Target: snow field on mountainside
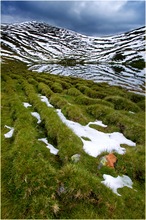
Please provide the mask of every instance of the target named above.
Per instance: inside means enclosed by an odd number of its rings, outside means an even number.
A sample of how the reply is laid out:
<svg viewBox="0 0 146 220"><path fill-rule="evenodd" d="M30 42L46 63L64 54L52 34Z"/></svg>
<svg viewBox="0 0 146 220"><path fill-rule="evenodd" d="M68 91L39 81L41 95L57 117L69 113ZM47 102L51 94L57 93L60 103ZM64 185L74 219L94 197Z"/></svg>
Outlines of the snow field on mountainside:
<svg viewBox="0 0 146 220"><path fill-rule="evenodd" d="M112 50L115 52L122 49L122 53L125 53L127 45L130 49L135 47L135 50L138 52L140 46L144 51L143 30L142 28L138 36L131 31L130 40L128 36L123 34L115 36L109 37L92 37L86 36L70 31L63 29L56 30L54 27L47 26L48 30L47 34L41 33L41 29L39 29L40 24L35 22L31 23L27 22L29 23L17 25L9 26L8 30L5 29L4 33L7 33L9 37L16 41L20 42L17 36L18 32L20 35L22 41L25 40L27 46L33 48L33 44L40 46L36 50L42 50L46 51L46 61L49 53L56 57L61 54L64 56L68 52L71 56L74 49L76 54L81 53L80 55L86 57L86 52L88 55L88 50L93 51L93 57L92 56L92 52L90 58L92 60L97 49L95 62L97 60L101 62L103 60L107 61L113 58ZM13 49L14 46L9 44L9 42L2 40L6 45L8 44ZM106 55L107 51L110 55L107 57ZM18 31L21 26L21 33ZM56 48L55 50L53 47L54 43ZM35 33L31 34L32 29ZM103 57L100 59L102 53ZM22 29L24 24L24 30ZM101 50L99 53L99 48ZM41 60L41 55L40 58Z"/></svg>
<svg viewBox="0 0 146 220"><path fill-rule="evenodd" d="M136 90L141 93L144 89L144 80L145 70L143 69L131 68L131 66L126 65L131 62L136 62L141 59L145 60L146 58L144 50L144 28L137 29L128 33L104 37L92 37L79 34L72 31L59 28L52 27L43 23L31 22L25 22L27 23L16 24L7 26L7 25L2 26L2 32L1 45L8 48L8 53L6 49L2 50L2 61L7 59L18 60L29 64L30 69L35 71L42 72L46 71L55 74L63 74L61 75L80 77L86 79L90 79L96 82L107 82L111 85L120 85L125 88L132 90ZM76 71L76 66L67 66L65 62L71 59L75 59L79 63L83 61L85 65L81 65ZM108 64L111 62L118 65L122 63L127 63L119 71ZM52 65L63 60L64 65L58 65L56 69ZM115 56L120 53L123 58L122 60L115 60ZM82 70L86 67L86 64L92 65L92 69ZM38 64L39 68L35 68ZM142 75L142 80L139 79ZM43 31L45 27L45 34ZM98 73L100 68L100 74Z"/></svg>
<svg viewBox="0 0 146 220"><path fill-rule="evenodd" d="M138 71L134 68L126 66L118 65L114 65L122 69L121 74L116 74L114 71L112 66L108 65L104 64L95 65L93 64L85 64L84 66L78 65L74 67L68 66L65 67L60 65L54 64L47 64L33 65L28 69L33 70L39 72L48 72L55 75L73 76L78 77L78 76L84 79L87 79L92 80L95 82L107 82L111 85L119 85L130 90L136 90L140 92L141 93L143 93L144 79L144 70L140 70Z"/></svg>

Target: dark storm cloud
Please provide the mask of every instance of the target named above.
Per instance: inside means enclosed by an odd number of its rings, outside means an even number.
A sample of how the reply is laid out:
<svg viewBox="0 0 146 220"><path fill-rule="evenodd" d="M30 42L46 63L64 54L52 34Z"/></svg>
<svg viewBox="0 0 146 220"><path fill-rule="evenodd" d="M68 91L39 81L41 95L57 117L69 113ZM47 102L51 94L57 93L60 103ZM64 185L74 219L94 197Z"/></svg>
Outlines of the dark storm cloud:
<svg viewBox="0 0 146 220"><path fill-rule="evenodd" d="M34 20L39 21L43 21L53 25L66 28L88 35L107 35L117 33L130 30L145 25L145 1L130 1L126 0L118 1L110 1L112 0L103 1L98 1L2 1L2 22L10 23L13 22L20 22Z"/></svg>

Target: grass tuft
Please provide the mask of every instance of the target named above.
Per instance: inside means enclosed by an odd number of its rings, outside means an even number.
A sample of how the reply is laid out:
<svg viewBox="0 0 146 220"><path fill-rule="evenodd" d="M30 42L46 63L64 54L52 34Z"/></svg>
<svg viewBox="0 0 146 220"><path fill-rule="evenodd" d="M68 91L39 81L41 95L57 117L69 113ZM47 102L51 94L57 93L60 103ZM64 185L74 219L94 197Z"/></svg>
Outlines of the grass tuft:
<svg viewBox="0 0 146 220"><path fill-rule="evenodd" d="M117 96L107 96L105 99L105 100L114 104L114 108L117 110L124 110L136 112L140 111L140 109L136 104L129 100L125 98Z"/></svg>

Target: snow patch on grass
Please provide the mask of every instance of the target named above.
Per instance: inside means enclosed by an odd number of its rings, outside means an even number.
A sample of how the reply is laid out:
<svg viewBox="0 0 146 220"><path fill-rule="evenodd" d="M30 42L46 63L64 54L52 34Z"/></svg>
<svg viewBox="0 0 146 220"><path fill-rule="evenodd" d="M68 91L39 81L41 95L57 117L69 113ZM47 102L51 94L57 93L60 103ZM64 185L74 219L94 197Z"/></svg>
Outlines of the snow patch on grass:
<svg viewBox="0 0 146 220"><path fill-rule="evenodd" d="M47 138L42 138L37 140L41 141L45 143L47 148L50 149L50 153L55 154L53 155L57 155L57 154L59 150L57 149L52 145L48 143Z"/></svg>
<svg viewBox="0 0 146 220"><path fill-rule="evenodd" d="M38 122L37 120L37 124L41 123L41 119L39 113L35 112L31 112L31 115L35 117L36 119L37 117Z"/></svg>
<svg viewBox="0 0 146 220"><path fill-rule="evenodd" d="M115 177L111 177L113 176L105 174L103 175L104 181L101 181L101 183L102 183L109 188L116 194L119 196L121 196L117 191L118 188L124 188L122 187L126 186L130 188L132 188L133 183L131 179L127 176L126 175Z"/></svg>
<svg viewBox="0 0 146 220"><path fill-rule="evenodd" d="M126 144L130 146L136 146L136 144L130 140L125 137L124 136L123 134L118 132L110 133L105 133L89 127L90 124L97 124L101 126L105 127L108 125L104 125L101 121L89 122L86 126L82 126L82 125L76 122L66 119L66 117L62 114L61 109L57 109L56 111L58 115L64 124L65 124L82 140L83 144L83 148L86 153L94 157L96 157L101 154L101 153L106 151L109 152L109 153L114 151L120 154L124 154L126 151L126 149L121 147L120 144ZM86 137L87 139L86 141L83 137ZM46 101L50 104L48 100ZM52 104L51 107L53 107Z"/></svg>
<svg viewBox="0 0 146 220"><path fill-rule="evenodd" d="M12 137L14 132L14 128L6 125L4 127L8 128L9 129L11 130L5 134L4 133L5 138L11 138Z"/></svg>
<svg viewBox="0 0 146 220"><path fill-rule="evenodd" d="M23 102L23 104L25 108L29 107L33 106L32 105L26 102Z"/></svg>
<svg viewBox="0 0 146 220"><path fill-rule="evenodd" d="M42 102L45 102L48 107L53 107L49 102L47 97L45 96L39 95L41 99Z"/></svg>
<svg viewBox="0 0 146 220"><path fill-rule="evenodd" d="M98 125L102 127L107 127L107 125L103 124L102 121L95 120L97 121L93 122L89 122L88 125L93 124Z"/></svg>
<svg viewBox="0 0 146 220"><path fill-rule="evenodd" d="M85 152L94 157L96 157L102 153L102 152L106 151L110 153L110 152L114 151L120 154L124 154L126 152L125 148L123 148L119 145L122 144L126 144L130 146L136 146L136 144L130 140L125 137L124 136L123 134L118 132L110 133L104 134L106 133L101 132L89 127L89 125L90 123L85 126L83 126L80 124L76 122L71 121L65 118L60 109L58 109L56 110L58 115L62 121L64 123L79 137L80 137L83 143L83 148L85 151ZM86 140L81 137L86 137L90 140Z"/></svg>
<svg viewBox="0 0 146 220"><path fill-rule="evenodd" d="M129 112L129 113L134 114L136 114L134 112L130 111Z"/></svg>

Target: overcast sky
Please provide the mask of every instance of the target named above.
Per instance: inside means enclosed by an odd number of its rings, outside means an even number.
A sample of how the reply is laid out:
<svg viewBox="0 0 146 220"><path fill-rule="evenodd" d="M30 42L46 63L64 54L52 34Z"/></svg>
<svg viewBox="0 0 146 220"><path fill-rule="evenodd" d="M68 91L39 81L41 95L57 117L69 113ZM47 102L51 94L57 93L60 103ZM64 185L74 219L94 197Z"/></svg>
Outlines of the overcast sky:
<svg viewBox="0 0 146 220"><path fill-rule="evenodd" d="M120 0L122 1L114 0L78 1L21 1L5 1L1 0L1 23L12 23L28 21L42 21L52 25L69 29L86 35L101 36L110 35L120 33L134 29L145 25L145 0L130 1L132 0Z"/></svg>

